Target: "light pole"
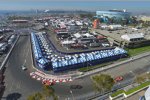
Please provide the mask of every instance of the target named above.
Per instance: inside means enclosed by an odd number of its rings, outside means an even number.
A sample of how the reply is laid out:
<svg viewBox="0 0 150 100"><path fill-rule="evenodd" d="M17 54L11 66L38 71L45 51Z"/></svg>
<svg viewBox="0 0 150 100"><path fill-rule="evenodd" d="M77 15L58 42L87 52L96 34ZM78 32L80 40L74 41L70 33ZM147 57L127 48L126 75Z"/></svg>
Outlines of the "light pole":
<svg viewBox="0 0 150 100"><path fill-rule="evenodd" d="M22 66L25 67L26 62L26 58Z"/></svg>
<svg viewBox="0 0 150 100"><path fill-rule="evenodd" d="M75 100L74 97L72 90L70 90L71 96L72 94L72 99Z"/></svg>
<svg viewBox="0 0 150 100"><path fill-rule="evenodd" d="M89 65L92 66L92 63L91 65L88 61L87 64L87 74L89 70Z"/></svg>

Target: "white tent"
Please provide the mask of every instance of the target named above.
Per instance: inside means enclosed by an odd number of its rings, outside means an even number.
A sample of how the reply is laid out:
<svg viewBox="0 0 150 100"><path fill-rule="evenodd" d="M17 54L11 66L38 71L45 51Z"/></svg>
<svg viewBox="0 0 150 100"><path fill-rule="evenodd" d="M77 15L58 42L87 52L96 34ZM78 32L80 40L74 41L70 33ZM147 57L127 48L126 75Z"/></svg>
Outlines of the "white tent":
<svg viewBox="0 0 150 100"><path fill-rule="evenodd" d="M83 37L80 35L82 34L77 33L73 35L77 38Z"/></svg>
<svg viewBox="0 0 150 100"><path fill-rule="evenodd" d="M92 37L94 36L88 33L84 34L81 36Z"/></svg>
<svg viewBox="0 0 150 100"><path fill-rule="evenodd" d="M109 25L109 29L113 30L120 29L124 28L120 25Z"/></svg>
<svg viewBox="0 0 150 100"><path fill-rule="evenodd" d="M81 26L83 25L83 23L79 21L76 21L76 25Z"/></svg>
<svg viewBox="0 0 150 100"><path fill-rule="evenodd" d="M62 41L61 44L64 45L71 44L75 43L75 41L69 40L65 40L67 41Z"/></svg>

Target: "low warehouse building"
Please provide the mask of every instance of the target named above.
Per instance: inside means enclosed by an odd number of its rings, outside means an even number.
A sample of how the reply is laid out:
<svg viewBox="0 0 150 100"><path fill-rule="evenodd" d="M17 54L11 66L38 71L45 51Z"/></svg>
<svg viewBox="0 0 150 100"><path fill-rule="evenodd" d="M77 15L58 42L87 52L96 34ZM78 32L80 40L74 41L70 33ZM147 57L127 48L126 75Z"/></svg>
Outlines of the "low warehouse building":
<svg viewBox="0 0 150 100"><path fill-rule="evenodd" d="M142 40L144 39L144 34L142 33L138 33L134 34L125 34L121 36L121 38L127 41L132 42Z"/></svg>

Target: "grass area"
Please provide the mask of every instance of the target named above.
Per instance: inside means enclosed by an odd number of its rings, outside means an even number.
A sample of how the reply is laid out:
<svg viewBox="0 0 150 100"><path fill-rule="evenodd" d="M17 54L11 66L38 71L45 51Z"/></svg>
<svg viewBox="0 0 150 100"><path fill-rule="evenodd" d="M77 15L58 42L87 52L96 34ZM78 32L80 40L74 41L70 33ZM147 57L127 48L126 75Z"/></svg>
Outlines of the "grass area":
<svg viewBox="0 0 150 100"><path fill-rule="evenodd" d="M128 59L126 58L122 58L115 61L112 61L104 63L98 65L85 67L78 69L78 70L82 72L86 72L91 70L103 67L114 63L114 62L118 62Z"/></svg>
<svg viewBox="0 0 150 100"><path fill-rule="evenodd" d="M125 49L127 50L129 55L132 56L133 56L143 53L150 51L150 46L143 46L145 47L141 47L132 49Z"/></svg>
<svg viewBox="0 0 150 100"><path fill-rule="evenodd" d="M130 89L124 93L126 94L127 95L128 95L135 92L136 91L137 91L149 85L150 85L150 81L143 83L140 85L134 88Z"/></svg>
<svg viewBox="0 0 150 100"><path fill-rule="evenodd" d="M112 94L111 93L111 97L114 97L119 95L120 94L124 93L126 91L122 90L120 90L116 92Z"/></svg>
<svg viewBox="0 0 150 100"><path fill-rule="evenodd" d="M117 96L122 93L126 93L124 94L128 95L137 91L141 89L150 85L150 81L143 83L142 84L138 86L128 90L129 91L120 90L112 94L111 93L111 97L113 97Z"/></svg>
<svg viewBox="0 0 150 100"><path fill-rule="evenodd" d="M95 69L99 68L112 64L114 62L106 62L108 63L103 63L98 65L85 67L79 69L79 71L84 72L85 72Z"/></svg>
<svg viewBox="0 0 150 100"><path fill-rule="evenodd" d="M142 53L149 52L150 50L150 46L145 46L143 47L136 48L130 49L126 48L125 50L127 51L130 57L133 56L135 56ZM98 65L85 67L79 69L79 71L84 72L85 72L95 69L103 67L111 64L118 61L122 61L127 59L128 58L123 58L116 61L114 61L103 63Z"/></svg>

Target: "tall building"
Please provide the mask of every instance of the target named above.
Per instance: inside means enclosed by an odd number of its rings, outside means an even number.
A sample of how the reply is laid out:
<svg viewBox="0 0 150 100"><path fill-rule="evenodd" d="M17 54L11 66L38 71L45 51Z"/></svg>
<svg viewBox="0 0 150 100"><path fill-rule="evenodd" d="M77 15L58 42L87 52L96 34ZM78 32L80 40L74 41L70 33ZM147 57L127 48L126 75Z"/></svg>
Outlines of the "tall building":
<svg viewBox="0 0 150 100"><path fill-rule="evenodd" d="M125 9L123 10L115 10L101 11L96 11L96 16L94 17L100 19L101 22L112 23L119 23L123 21L127 21L127 23L130 19L130 17L131 13L129 11L128 13Z"/></svg>

